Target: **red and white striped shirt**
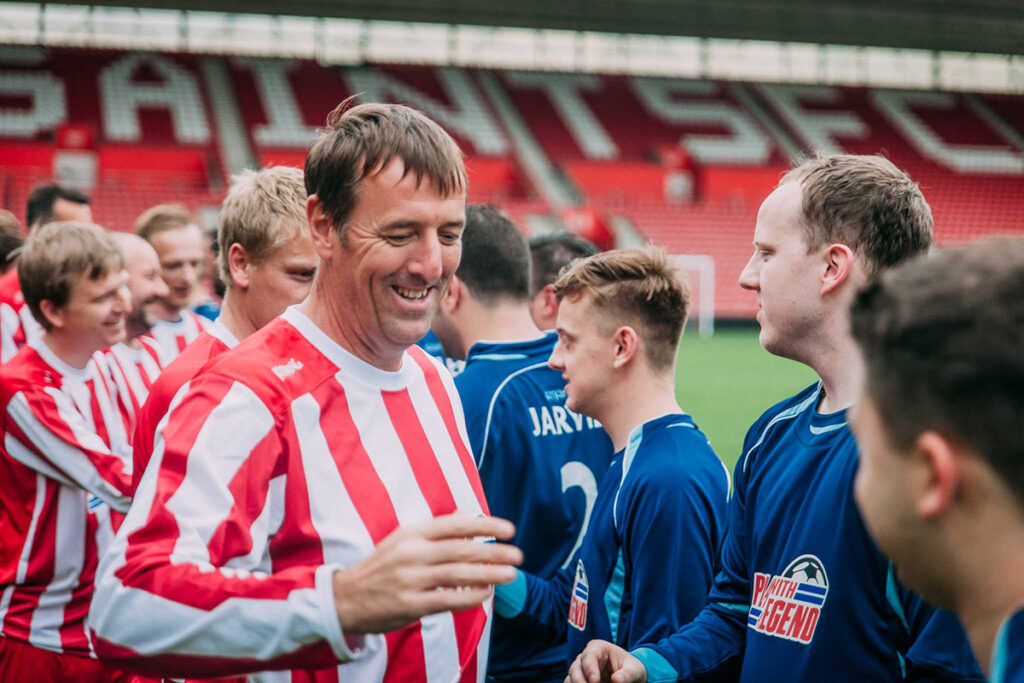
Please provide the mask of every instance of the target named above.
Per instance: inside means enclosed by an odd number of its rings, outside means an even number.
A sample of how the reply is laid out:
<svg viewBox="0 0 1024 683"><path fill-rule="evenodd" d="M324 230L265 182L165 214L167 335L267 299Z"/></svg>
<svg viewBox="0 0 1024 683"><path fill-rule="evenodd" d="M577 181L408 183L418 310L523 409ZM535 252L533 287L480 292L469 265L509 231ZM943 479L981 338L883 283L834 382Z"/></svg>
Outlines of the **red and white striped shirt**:
<svg viewBox="0 0 1024 683"><path fill-rule="evenodd" d="M36 320L25 302L18 279L17 268L12 269L0 277L0 364L10 361L25 343L27 339L36 338L42 334L42 327Z"/></svg>
<svg viewBox="0 0 1024 683"><path fill-rule="evenodd" d="M173 322L160 319L147 335L155 340L162 353L162 360L165 367L171 362L194 340L212 324L210 320L190 310L181 310L179 321Z"/></svg>
<svg viewBox="0 0 1024 683"><path fill-rule="evenodd" d="M126 420L129 436L134 434L140 411L147 399L151 387L163 370L163 364L160 351L155 341L145 337L137 337L134 345L119 343L105 349L100 354L102 360L106 365L105 371L111 379L116 389L118 405Z"/></svg>
<svg viewBox="0 0 1024 683"><path fill-rule="evenodd" d="M81 371L62 362L41 339L31 340L11 361L0 368L0 416L3 441L0 452L0 629L5 637L55 652L93 656L85 627L98 558L113 540L115 528L129 505L129 455L122 419L105 378L93 362ZM121 443L120 451L111 450L111 443Z"/></svg>
<svg viewBox="0 0 1024 683"><path fill-rule="evenodd" d="M398 632L362 637L360 651L343 636L336 614L331 574L364 558L395 528L459 510L476 516L488 509L469 449L460 403L450 375L420 348L409 348L399 372L381 371L345 351L294 307L208 366L176 400L159 430L151 464L143 476L132 508L101 568L88 623L98 654L167 675L213 676L273 669L292 669L289 674L262 674L259 680L482 682L485 672L490 625L491 603L465 611L429 616Z"/></svg>
<svg viewBox="0 0 1024 683"><path fill-rule="evenodd" d="M162 372L150 388L148 397L138 414L133 439L133 457L132 492L136 489L152 454L157 426L166 414L176 394L189 382L214 358L238 344L238 340L220 321L214 321L208 329L198 337L171 363Z"/></svg>

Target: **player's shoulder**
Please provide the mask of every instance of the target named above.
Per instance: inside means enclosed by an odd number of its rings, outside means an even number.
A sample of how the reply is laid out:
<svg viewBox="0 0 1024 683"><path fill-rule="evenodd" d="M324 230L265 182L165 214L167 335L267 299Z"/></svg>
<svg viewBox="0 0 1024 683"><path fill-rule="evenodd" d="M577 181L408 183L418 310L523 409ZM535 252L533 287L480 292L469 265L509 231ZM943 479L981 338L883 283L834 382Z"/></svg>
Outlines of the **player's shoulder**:
<svg viewBox="0 0 1024 683"><path fill-rule="evenodd" d="M164 367L150 389L150 396L157 395L166 396L168 400L187 382L193 379L212 359L217 357L227 349L226 345L213 335L205 333L201 335L180 354ZM162 350L157 342L147 340L160 354Z"/></svg>
<svg viewBox="0 0 1024 683"><path fill-rule="evenodd" d="M309 392L338 371L338 367L328 358L317 350L301 332L287 320L279 317L241 342L234 348L219 354L201 369L192 386L199 387L205 384L240 384L246 387L274 413L296 398Z"/></svg>
<svg viewBox="0 0 1024 683"><path fill-rule="evenodd" d="M778 402L762 413L752 425L748 431L748 440L752 437L756 438L763 433L766 428L779 421L796 416L808 410L814 411L820 391L820 382L815 382L796 394Z"/></svg>
<svg viewBox="0 0 1024 683"><path fill-rule="evenodd" d="M13 307L18 308L24 304L24 298L21 290L16 267L0 276L0 304L7 304Z"/></svg>
<svg viewBox="0 0 1024 683"><path fill-rule="evenodd" d="M630 469L637 480L659 485L672 486L683 480L706 477L710 474L716 479L721 477L722 464L705 435L688 414L674 414L649 421L631 435L623 460L631 460Z"/></svg>
<svg viewBox="0 0 1024 683"><path fill-rule="evenodd" d="M26 391L41 391L48 387L60 388L61 384L61 375L50 366L31 345L25 345L6 363L0 365L0 399L5 404L15 394Z"/></svg>

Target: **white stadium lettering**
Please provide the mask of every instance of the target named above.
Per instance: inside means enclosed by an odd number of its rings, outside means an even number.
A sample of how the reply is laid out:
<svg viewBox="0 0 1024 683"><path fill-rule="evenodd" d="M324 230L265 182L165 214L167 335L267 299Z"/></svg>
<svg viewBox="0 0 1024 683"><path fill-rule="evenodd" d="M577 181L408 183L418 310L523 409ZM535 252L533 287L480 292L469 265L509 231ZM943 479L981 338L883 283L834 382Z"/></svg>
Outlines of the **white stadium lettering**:
<svg viewBox="0 0 1024 683"><path fill-rule="evenodd" d="M656 117L673 124L710 124L725 127L729 133L710 135L686 134L679 143L695 158L704 163L724 163L761 164L767 161L771 152L771 142L746 111L728 102L702 100L680 101L678 95L716 95L720 89L719 84L703 81L684 81L634 77L631 81L634 93L649 112Z"/></svg>
<svg viewBox="0 0 1024 683"><path fill-rule="evenodd" d="M207 144L211 137L204 103L193 75L170 59L159 55L128 54L116 60L102 70L99 76L105 136L112 141L141 142L142 134L137 111L142 107L164 108L170 112L176 140L181 143ZM163 79L163 83L136 83L132 81L133 71L146 64Z"/></svg>
<svg viewBox="0 0 1024 683"><path fill-rule="evenodd" d="M840 154L846 152L836 138L840 136L863 138L871 132L866 123L854 113L849 111L811 111L803 107L804 103L831 104L840 100L841 90L826 86L767 84L760 84L759 90L788 125L796 131L811 148L826 154Z"/></svg>
<svg viewBox="0 0 1024 683"><path fill-rule="evenodd" d="M41 132L50 130L67 120L67 106L63 81L48 73L0 72L0 96L28 96L32 103L28 109L14 108L0 108L0 129L6 137L21 138L31 138Z"/></svg>
<svg viewBox="0 0 1024 683"><path fill-rule="evenodd" d="M548 97L572 136L588 159L618 159L619 150L602 124L596 117L582 97L581 92L600 90L602 83L600 76L581 74L550 74L544 73L510 72L506 77L509 83L516 86L534 87L543 90Z"/></svg>
<svg viewBox="0 0 1024 683"><path fill-rule="evenodd" d="M408 84L373 67L347 69L344 73L351 93L361 93L361 101L376 102L399 101L420 110L455 134L472 143L476 153L484 155L505 155L508 151L508 141L498 124L494 121L478 90L472 83L464 70L449 68L438 68L435 73L447 96L451 100L451 105L440 102Z"/></svg>
<svg viewBox="0 0 1024 683"><path fill-rule="evenodd" d="M913 110L913 106L944 111L951 109L956 105L954 97L949 93L888 90L876 90L871 92L871 99L874 105L898 131L902 133L917 149L924 156L961 173L1024 174L1024 156L1007 148L975 145L958 145L945 142Z"/></svg>
<svg viewBox="0 0 1024 683"><path fill-rule="evenodd" d="M287 60L249 59L238 59L236 63L248 67L252 74L255 85L260 97L267 123L254 125L253 130L253 138L258 144L273 147L306 147L316 138L316 128L304 123L296 100L294 91L287 77L288 71L294 67L294 62Z"/></svg>

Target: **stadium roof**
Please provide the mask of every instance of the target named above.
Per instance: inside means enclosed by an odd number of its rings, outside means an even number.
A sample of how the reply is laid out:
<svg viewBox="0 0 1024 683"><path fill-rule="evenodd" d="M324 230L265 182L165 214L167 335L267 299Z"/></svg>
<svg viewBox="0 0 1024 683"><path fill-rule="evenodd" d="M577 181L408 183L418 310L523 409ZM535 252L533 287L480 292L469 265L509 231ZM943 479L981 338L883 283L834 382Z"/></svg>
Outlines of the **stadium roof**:
<svg viewBox="0 0 1024 683"><path fill-rule="evenodd" d="M1024 3L1020 0L773 0L552 0L515 0L495 3L476 0L303 0L287 4L287 14L310 16L556 29L818 43L1009 54L1024 54ZM240 13L279 14L283 5L276 0L113 0L89 4Z"/></svg>

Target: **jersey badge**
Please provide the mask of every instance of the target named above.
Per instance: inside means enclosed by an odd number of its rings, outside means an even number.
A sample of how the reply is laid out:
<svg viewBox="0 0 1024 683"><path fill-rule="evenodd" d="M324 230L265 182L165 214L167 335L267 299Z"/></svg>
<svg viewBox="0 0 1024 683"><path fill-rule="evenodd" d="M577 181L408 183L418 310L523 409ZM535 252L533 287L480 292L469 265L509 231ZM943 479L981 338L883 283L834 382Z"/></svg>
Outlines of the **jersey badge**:
<svg viewBox="0 0 1024 683"><path fill-rule="evenodd" d="M828 592L828 577L823 563L815 555L805 554L792 561L780 576L759 572L755 573L752 599L748 614L748 627L766 635L777 637L807 645L812 641Z"/></svg>
<svg viewBox="0 0 1024 683"><path fill-rule="evenodd" d="M568 619L569 625L583 632L586 622L589 591L589 587L584 566L582 560L578 560L570 605L568 613Z"/></svg>

